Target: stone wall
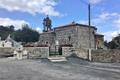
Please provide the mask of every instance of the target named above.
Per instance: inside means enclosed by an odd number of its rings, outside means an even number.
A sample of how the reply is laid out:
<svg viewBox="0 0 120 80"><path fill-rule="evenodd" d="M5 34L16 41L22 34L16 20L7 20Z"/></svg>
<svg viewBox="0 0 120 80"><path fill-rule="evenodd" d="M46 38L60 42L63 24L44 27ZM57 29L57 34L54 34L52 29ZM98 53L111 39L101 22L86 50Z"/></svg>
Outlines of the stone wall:
<svg viewBox="0 0 120 80"><path fill-rule="evenodd" d="M76 55L81 58L84 59L88 59L88 53L89 55L88 50L89 49L76 49Z"/></svg>
<svg viewBox="0 0 120 80"><path fill-rule="evenodd" d="M41 33L40 36L39 41L39 45L48 45L49 46L54 44L55 42L55 38L54 40L55 36L55 33L53 32L43 32L45 33Z"/></svg>
<svg viewBox="0 0 120 80"><path fill-rule="evenodd" d="M77 34L78 34L78 38L77 38L78 43L77 44L78 46L77 48L86 48L89 49L89 46L90 48L95 49L95 32L97 31L94 28L89 28L89 27L82 27L82 26L77 26L77 31L78 33ZM90 36L90 37L89 36ZM91 47L90 46L91 46Z"/></svg>
<svg viewBox="0 0 120 80"><path fill-rule="evenodd" d="M97 62L120 62L120 50L115 49L109 50L104 50L100 49L102 50L92 50L91 53L91 60Z"/></svg>
<svg viewBox="0 0 120 80"><path fill-rule="evenodd" d="M8 47L4 48L1 47L0 50L0 57L8 57L13 55L14 49L15 48L6 48Z"/></svg>
<svg viewBox="0 0 120 80"><path fill-rule="evenodd" d="M24 49L28 51L29 55L29 58L48 58L49 56L49 47L25 47Z"/></svg>
<svg viewBox="0 0 120 80"><path fill-rule="evenodd" d="M83 49L70 47L63 47L62 50L62 55L66 57L71 55L74 54L83 59L88 59L88 53L89 55L88 51L89 53L88 49Z"/></svg>
<svg viewBox="0 0 120 80"><path fill-rule="evenodd" d="M72 47L62 47L62 56L66 57L72 55L74 52L75 54L74 48Z"/></svg>
<svg viewBox="0 0 120 80"><path fill-rule="evenodd" d="M83 26L84 25L72 25L74 26L60 27L55 29L56 37L56 38L59 42L60 44L59 45L67 44L71 44L74 46L72 47L79 48L87 48L88 50L90 41L91 43L91 48L95 49L95 35L96 29L91 27L91 28ZM89 38L90 35L90 40Z"/></svg>
<svg viewBox="0 0 120 80"><path fill-rule="evenodd" d="M56 36L56 40L60 41L59 42L59 45L72 44L75 48L77 45L77 35L76 26L69 26L71 27L67 27L59 28L55 29Z"/></svg>

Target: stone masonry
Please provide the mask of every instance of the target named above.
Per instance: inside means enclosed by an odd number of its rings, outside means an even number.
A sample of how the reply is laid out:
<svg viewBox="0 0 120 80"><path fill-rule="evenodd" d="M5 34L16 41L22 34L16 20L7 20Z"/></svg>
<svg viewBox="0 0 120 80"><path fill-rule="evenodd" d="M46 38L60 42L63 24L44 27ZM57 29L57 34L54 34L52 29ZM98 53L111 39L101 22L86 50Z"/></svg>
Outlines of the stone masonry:
<svg viewBox="0 0 120 80"><path fill-rule="evenodd" d="M105 50L100 49L98 50L92 50L91 55L91 57L92 61L97 62L120 62L120 50L119 49L115 49Z"/></svg>
<svg viewBox="0 0 120 80"><path fill-rule="evenodd" d="M44 45L53 46L57 44L54 42L58 41L59 45L59 46L64 45L71 45L75 48L87 48L87 49L89 48L96 49L96 41L95 43L96 39L95 40L96 30L98 30L94 27L93 26L89 27L89 26L76 23L71 23L73 24L70 24L54 28L53 31L49 32L44 32L40 34L39 44L42 45ZM101 44L103 44L102 42Z"/></svg>

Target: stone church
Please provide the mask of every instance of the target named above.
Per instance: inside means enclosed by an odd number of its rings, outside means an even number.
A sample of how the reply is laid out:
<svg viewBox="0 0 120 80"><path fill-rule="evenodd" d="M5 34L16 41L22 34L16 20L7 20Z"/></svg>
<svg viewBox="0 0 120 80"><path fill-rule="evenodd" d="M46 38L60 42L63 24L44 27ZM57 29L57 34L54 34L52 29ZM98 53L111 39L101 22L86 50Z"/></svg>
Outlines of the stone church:
<svg viewBox="0 0 120 80"><path fill-rule="evenodd" d="M100 49L104 48L104 35L102 35L97 33L97 28L95 26L91 26L77 23L73 22L69 24L63 25L53 28L52 27L52 23L51 19L47 16L48 17L44 18L43 22L43 26L44 28L43 33L40 34L39 45L46 45L50 47L58 46L61 47L71 46L75 48L92 49Z"/></svg>

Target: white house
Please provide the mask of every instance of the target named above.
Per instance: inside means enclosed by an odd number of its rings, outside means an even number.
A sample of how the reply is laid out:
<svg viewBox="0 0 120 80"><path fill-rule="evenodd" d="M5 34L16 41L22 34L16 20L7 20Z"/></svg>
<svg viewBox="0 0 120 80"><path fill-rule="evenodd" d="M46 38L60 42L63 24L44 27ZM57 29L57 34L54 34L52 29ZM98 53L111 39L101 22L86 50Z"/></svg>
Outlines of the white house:
<svg viewBox="0 0 120 80"><path fill-rule="evenodd" d="M18 47L20 44L11 38L10 35L9 35L6 40L1 40L1 36L0 39L0 47Z"/></svg>

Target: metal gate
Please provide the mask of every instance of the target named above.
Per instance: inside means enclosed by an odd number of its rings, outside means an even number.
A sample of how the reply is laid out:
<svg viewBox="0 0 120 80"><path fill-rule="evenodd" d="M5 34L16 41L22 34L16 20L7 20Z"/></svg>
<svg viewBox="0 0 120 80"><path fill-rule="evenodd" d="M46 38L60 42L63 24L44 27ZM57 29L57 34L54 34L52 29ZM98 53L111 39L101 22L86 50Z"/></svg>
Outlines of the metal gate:
<svg viewBox="0 0 120 80"><path fill-rule="evenodd" d="M63 55L62 54L62 47L58 46L53 46L55 47L49 47L49 56Z"/></svg>

